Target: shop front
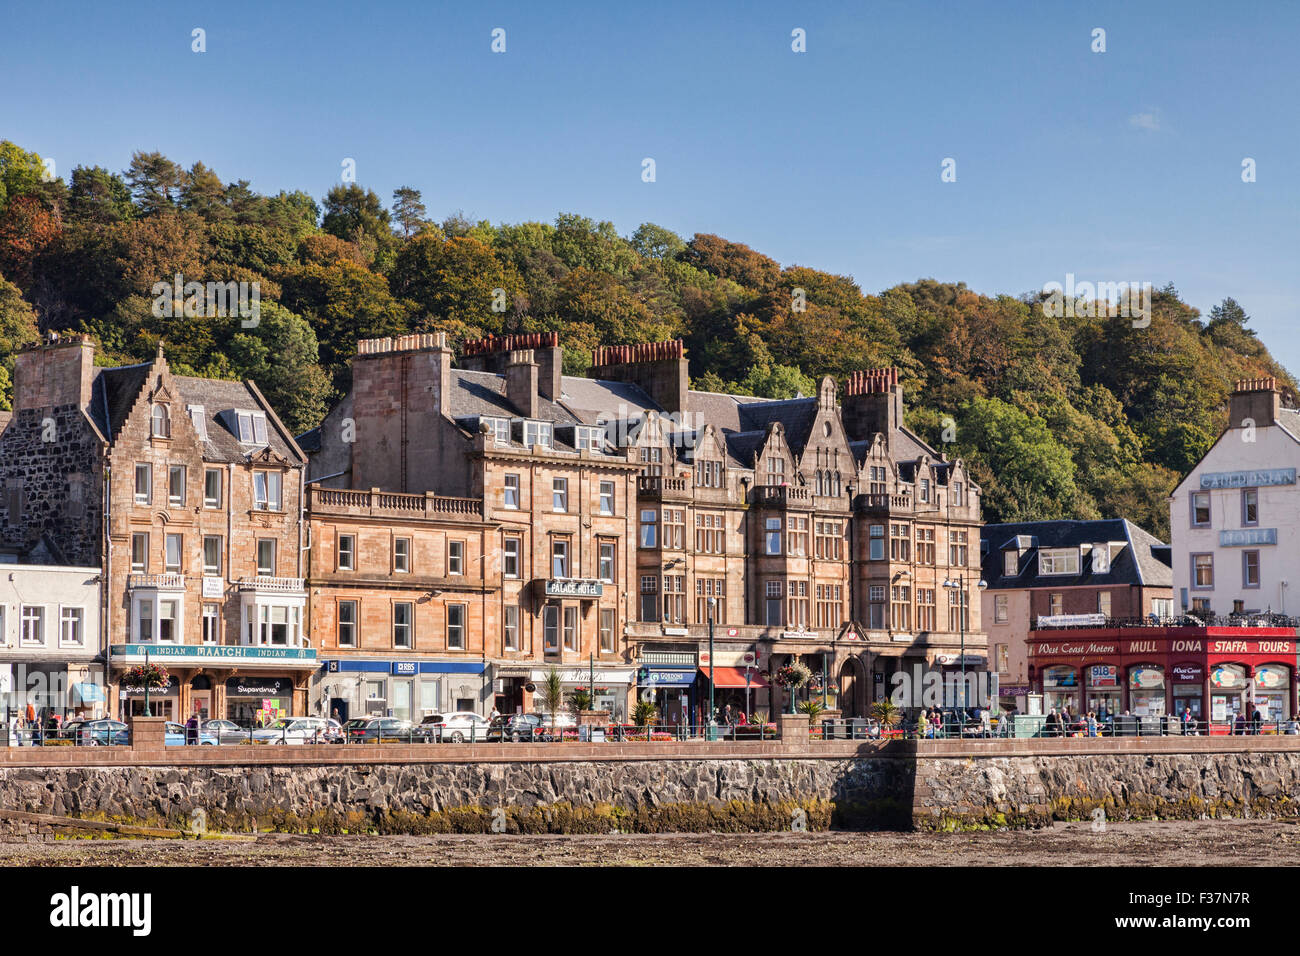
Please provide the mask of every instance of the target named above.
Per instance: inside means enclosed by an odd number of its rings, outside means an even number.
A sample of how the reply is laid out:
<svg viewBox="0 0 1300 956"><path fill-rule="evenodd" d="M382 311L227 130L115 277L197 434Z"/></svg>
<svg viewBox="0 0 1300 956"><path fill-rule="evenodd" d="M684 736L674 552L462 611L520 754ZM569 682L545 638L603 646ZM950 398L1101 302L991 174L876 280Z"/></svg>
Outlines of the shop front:
<svg viewBox="0 0 1300 956"><path fill-rule="evenodd" d="M1239 714L1249 720L1257 709L1263 722L1286 720L1296 714L1296 630L1290 627L1138 627L1129 629L1038 629L1030 634L1027 649L1048 709L1069 703L1073 711L1078 679L1084 680L1087 709L1099 712L1102 705L1116 714L1126 710L1138 717L1159 718L1189 713L1203 726L1208 720L1211 733L1227 733ZM1104 654L1103 662L1088 658Z"/></svg>
<svg viewBox="0 0 1300 956"><path fill-rule="evenodd" d="M673 726L692 721L697 695L696 666L692 663L685 665L667 665L663 664L642 666L637 671L637 696L639 700L649 701L655 705L659 715L656 722Z"/></svg>
<svg viewBox="0 0 1300 956"><path fill-rule="evenodd" d="M636 670L631 667L611 667L606 665L592 667L570 666L557 668L565 698L574 691L594 689L592 700L592 709L610 713L612 722L625 722L628 718L628 698L636 680ZM548 678L550 669L535 668L530 675L534 687L540 687ZM539 709L535 693L529 695L529 707L535 711Z"/></svg>
<svg viewBox="0 0 1300 956"><path fill-rule="evenodd" d="M474 712L486 717L491 708L493 684L488 679L486 662L480 661L462 661L367 659L348 658L323 661L318 690L318 708L339 721L368 716L390 716L419 723L424 716L455 711Z"/></svg>
<svg viewBox="0 0 1300 956"><path fill-rule="evenodd" d="M707 706L710 680L713 688L713 703L716 710L723 712L729 706L734 719L743 713L747 720L758 710L769 709L770 685L765 676L752 665L750 667L718 666L700 668L698 678L701 698ZM818 684L815 694L820 695L823 688Z"/></svg>
<svg viewBox="0 0 1300 956"><path fill-rule="evenodd" d="M315 648L238 645L136 643L110 646L110 695L114 703L109 712L122 717L143 715L143 692L120 686L121 671L146 661L166 668L171 678L167 690L150 692L150 711L155 715L182 722L190 716L231 719L245 728L278 716L301 716L308 713L307 689L311 675L318 667ZM258 690L273 690L271 694L257 695Z"/></svg>

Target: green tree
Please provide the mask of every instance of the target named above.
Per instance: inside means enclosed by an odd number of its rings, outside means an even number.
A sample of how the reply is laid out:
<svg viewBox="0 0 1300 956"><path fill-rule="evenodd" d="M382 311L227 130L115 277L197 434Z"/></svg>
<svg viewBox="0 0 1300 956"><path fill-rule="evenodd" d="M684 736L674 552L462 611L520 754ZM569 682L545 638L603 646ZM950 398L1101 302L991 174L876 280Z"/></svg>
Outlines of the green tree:
<svg viewBox="0 0 1300 956"><path fill-rule="evenodd" d="M0 276L0 410L10 410L12 406L12 376L14 365L14 355L23 348L39 341L36 318L24 300L18 288Z"/></svg>
<svg viewBox="0 0 1300 956"><path fill-rule="evenodd" d="M131 219L135 213L129 186L121 176L98 166L91 167L77 166L71 174L69 206L69 215L73 219L98 225L104 225Z"/></svg>
<svg viewBox="0 0 1300 956"><path fill-rule="evenodd" d="M182 168L159 152L149 152L135 151L124 177L130 188L138 208L145 216L175 208L185 180L185 174Z"/></svg>
<svg viewBox="0 0 1300 956"><path fill-rule="evenodd" d="M420 191L411 187L403 186L395 190L392 217L401 227L405 238L421 230L422 226L428 222L426 207L422 202Z"/></svg>
<svg viewBox="0 0 1300 956"><path fill-rule="evenodd" d="M322 229L340 238L354 242L363 250L369 262L384 272L391 264L396 241L390 226L390 215L374 192L353 183L345 186L339 185L331 189L325 199Z"/></svg>
<svg viewBox="0 0 1300 956"><path fill-rule="evenodd" d="M228 351L234 369L240 377L252 379L289 429L297 434L315 427L324 416L331 393L328 377L318 362L316 334L305 320L274 302L262 301L259 322L255 328L241 331L232 337Z"/></svg>

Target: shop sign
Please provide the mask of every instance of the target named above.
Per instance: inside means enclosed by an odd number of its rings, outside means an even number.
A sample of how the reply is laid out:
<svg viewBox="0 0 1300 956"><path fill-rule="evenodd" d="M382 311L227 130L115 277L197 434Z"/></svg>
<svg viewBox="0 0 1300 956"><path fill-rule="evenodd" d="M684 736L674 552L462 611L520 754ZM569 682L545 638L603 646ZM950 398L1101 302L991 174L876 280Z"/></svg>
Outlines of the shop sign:
<svg viewBox="0 0 1300 956"><path fill-rule="evenodd" d="M1092 665L1089 669L1089 686L1094 688L1101 687L1118 687L1118 669L1116 665Z"/></svg>
<svg viewBox="0 0 1300 956"><path fill-rule="evenodd" d="M179 683L176 676L172 676L166 688L152 688L148 691L151 697L165 697L178 695L179 689ZM121 696L143 698L145 692L143 688L120 687Z"/></svg>
<svg viewBox="0 0 1300 956"><path fill-rule="evenodd" d="M564 578L562 579L547 579L545 583L545 593L547 597L578 597L599 598L603 592L603 583L598 579L586 579Z"/></svg>
<svg viewBox="0 0 1300 956"><path fill-rule="evenodd" d="M1131 640L1125 646L1125 654L1152 654L1159 653L1159 649L1158 642L1153 640Z"/></svg>
<svg viewBox="0 0 1300 956"><path fill-rule="evenodd" d="M202 579L202 596L205 598L219 598L223 596L223 581L221 577L217 576L204 576Z"/></svg>
<svg viewBox="0 0 1300 956"><path fill-rule="evenodd" d="M1230 547L1268 545L1275 545L1277 541L1277 529L1273 528L1222 529L1219 533L1219 543L1221 547Z"/></svg>
<svg viewBox="0 0 1300 956"><path fill-rule="evenodd" d="M957 666L978 667L984 666L987 662L984 656L968 654L964 655L948 654L940 654L935 656L935 663L944 666Z"/></svg>
<svg viewBox="0 0 1300 956"><path fill-rule="evenodd" d="M1078 687L1077 674L1073 668L1066 666L1059 666L1046 669L1043 673L1043 681L1044 687Z"/></svg>
<svg viewBox="0 0 1300 956"><path fill-rule="evenodd" d="M1262 689L1279 689L1285 687L1288 683L1288 674L1286 668L1275 665L1267 665L1256 668L1255 681L1256 686Z"/></svg>
<svg viewBox="0 0 1300 956"><path fill-rule="evenodd" d="M404 662L393 662L391 668L391 674L399 676L416 675L418 668L418 663L413 661L406 661Z"/></svg>
<svg viewBox="0 0 1300 956"><path fill-rule="evenodd" d="M1239 640L1233 641L1222 640L1211 642L1210 652L1218 654L1268 654L1289 655L1293 653L1294 642L1283 640L1261 640L1253 641Z"/></svg>
<svg viewBox="0 0 1300 956"><path fill-rule="evenodd" d="M152 659L189 660L209 662L224 660L252 661L265 660L277 660L315 662L317 652L315 648L223 645L152 644L131 643L111 646L111 654L115 657L138 657L142 659L147 652Z"/></svg>
<svg viewBox="0 0 1300 956"><path fill-rule="evenodd" d="M1042 643L1035 645L1030 645L1030 656L1051 656L1084 655L1092 656L1113 655L1117 653L1117 645L1090 642L1070 644L1065 643L1059 644Z"/></svg>
<svg viewBox="0 0 1300 956"><path fill-rule="evenodd" d="M1210 679L1212 685L1216 687L1233 688L1244 686L1246 682L1243 668L1232 665L1218 665L1211 670Z"/></svg>
<svg viewBox="0 0 1300 956"><path fill-rule="evenodd" d="M1156 689L1164 686L1164 676L1162 668L1151 666L1143 666L1130 669L1129 682L1130 687L1136 689Z"/></svg>
<svg viewBox="0 0 1300 956"><path fill-rule="evenodd" d="M1170 648L1171 653L1202 653L1203 648L1203 644L1201 640L1188 640L1183 639L1171 641Z"/></svg>
<svg viewBox="0 0 1300 956"><path fill-rule="evenodd" d="M634 678L634 674L631 670L617 671L594 669L594 679L597 685L606 684L630 684ZM561 682L567 684L587 685L592 678L593 672L587 668L559 670ZM530 678L536 682L544 682L548 678L549 670L534 670Z"/></svg>
<svg viewBox="0 0 1300 956"><path fill-rule="evenodd" d="M1201 682L1204 678L1204 671L1202 665L1198 663L1182 663L1173 665L1171 672L1174 681L1189 682Z"/></svg>
<svg viewBox="0 0 1300 956"><path fill-rule="evenodd" d="M642 668L638 674L638 682L643 687L667 686L674 687L689 687L694 683L696 675L694 668L690 671L647 668Z"/></svg>
<svg viewBox="0 0 1300 956"><path fill-rule="evenodd" d="M1012 697L1023 696L1029 693L1031 689L1030 685L1021 684L1007 685L1003 685L999 684L999 697Z"/></svg>
<svg viewBox="0 0 1300 956"><path fill-rule="evenodd" d="M273 697L290 696L293 690L292 681L287 678L266 678L254 676L229 678L226 682L226 691L228 696L269 698Z"/></svg>
<svg viewBox="0 0 1300 956"><path fill-rule="evenodd" d="M1203 473L1200 477L1200 488L1205 489L1224 489L1295 484L1297 479L1297 470L1293 468L1275 469L1245 470L1235 472Z"/></svg>

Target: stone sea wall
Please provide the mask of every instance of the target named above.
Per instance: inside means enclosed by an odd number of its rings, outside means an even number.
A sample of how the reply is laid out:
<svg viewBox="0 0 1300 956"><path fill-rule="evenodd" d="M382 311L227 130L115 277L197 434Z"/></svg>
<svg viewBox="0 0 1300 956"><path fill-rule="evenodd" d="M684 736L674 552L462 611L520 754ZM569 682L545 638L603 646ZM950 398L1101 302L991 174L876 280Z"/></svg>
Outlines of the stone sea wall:
<svg viewBox="0 0 1300 956"><path fill-rule="evenodd" d="M661 760L382 762L170 766L0 767L0 809L139 825L248 831L424 833L487 832L515 833L720 831L729 832L840 828L955 829L1040 826L1062 819L1088 819L1101 810L1108 820L1300 815L1300 753L1271 752L1039 755L880 755L845 757L670 758Z"/></svg>

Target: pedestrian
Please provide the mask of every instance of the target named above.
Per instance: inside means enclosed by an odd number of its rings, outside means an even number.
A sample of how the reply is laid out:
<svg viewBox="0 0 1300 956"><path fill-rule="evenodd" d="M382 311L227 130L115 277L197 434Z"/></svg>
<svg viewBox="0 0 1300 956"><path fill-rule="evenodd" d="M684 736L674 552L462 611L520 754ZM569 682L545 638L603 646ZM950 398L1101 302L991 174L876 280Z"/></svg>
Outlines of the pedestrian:
<svg viewBox="0 0 1300 956"><path fill-rule="evenodd" d="M986 707L981 707L980 711L981 732L983 737L987 738L992 736L991 719L990 710Z"/></svg>
<svg viewBox="0 0 1300 956"><path fill-rule="evenodd" d="M196 714L192 714L186 723L186 745L196 745L198 741L198 730L199 722Z"/></svg>
<svg viewBox="0 0 1300 956"><path fill-rule="evenodd" d="M1232 725L1232 735L1245 735L1246 731L1246 720L1243 712L1239 711L1236 715Z"/></svg>
<svg viewBox="0 0 1300 956"><path fill-rule="evenodd" d="M1256 707L1252 710L1251 721L1252 727L1251 734L1260 734L1263 720L1261 711Z"/></svg>
<svg viewBox="0 0 1300 956"><path fill-rule="evenodd" d="M917 726L917 736L920 738L927 738L932 736L932 728L928 711L924 708L922 708L918 717Z"/></svg>
<svg viewBox="0 0 1300 956"><path fill-rule="evenodd" d="M730 726L733 722L731 704L726 704L723 710L723 718L722 720L723 724Z"/></svg>

